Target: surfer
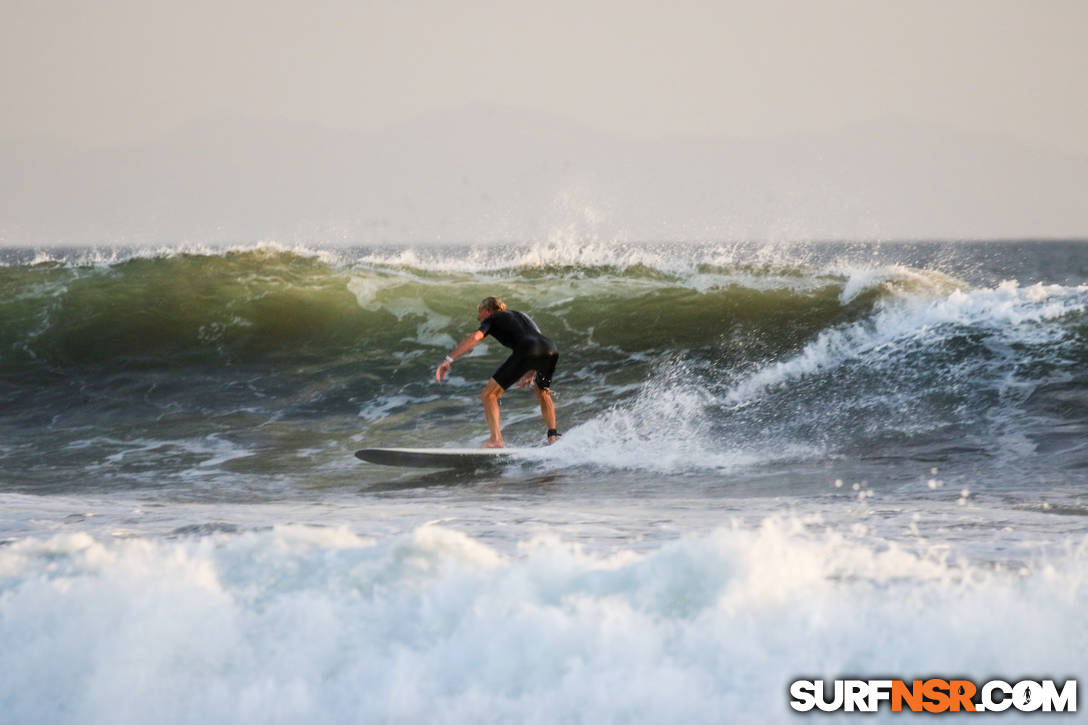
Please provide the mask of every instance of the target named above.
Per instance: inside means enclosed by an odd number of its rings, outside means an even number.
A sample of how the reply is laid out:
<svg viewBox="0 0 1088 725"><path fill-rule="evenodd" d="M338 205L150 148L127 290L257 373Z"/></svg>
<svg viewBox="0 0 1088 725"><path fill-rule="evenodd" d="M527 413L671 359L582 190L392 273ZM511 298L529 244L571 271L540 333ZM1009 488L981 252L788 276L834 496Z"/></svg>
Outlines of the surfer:
<svg viewBox="0 0 1088 725"><path fill-rule="evenodd" d="M481 447L488 448L504 448L500 422L499 398L515 381L520 389L534 383L534 389L547 429L547 441L550 445L558 440L556 414L550 391L551 380L558 358L558 351L554 343L542 334L538 326L524 313L507 309L505 303L497 297L489 296L479 303L477 318L481 326L461 341L437 368L435 379L440 382L446 377L454 360L466 354L488 334L514 352L496 371L480 394L491 438Z"/></svg>

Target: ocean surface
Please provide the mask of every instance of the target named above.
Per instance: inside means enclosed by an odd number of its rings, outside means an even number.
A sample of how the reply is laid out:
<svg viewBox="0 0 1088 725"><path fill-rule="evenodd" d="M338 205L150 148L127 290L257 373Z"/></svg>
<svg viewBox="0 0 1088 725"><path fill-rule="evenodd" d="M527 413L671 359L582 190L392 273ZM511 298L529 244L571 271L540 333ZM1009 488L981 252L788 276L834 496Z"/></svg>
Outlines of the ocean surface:
<svg viewBox="0 0 1088 725"><path fill-rule="evenodd" d="M1088 242L736 244L634 244L555 239L530 245L367 248L256 246L0 250L0 721L15 723L707 723L792 721L787 685L796 678L961 676L974 680L1088 676ZM532 316L561 349L554 385L562 440L550 448L532 393L512 388L501 401L506 444L531 449L525 461L487 472L405 470L362 463L352 452L374 446L474 447L487 438L478 393L507 351L488 338L437 384L434 369L456 342L475 328L475 304L489 294ZM913 718L884 711L875 721Z"/></svg>

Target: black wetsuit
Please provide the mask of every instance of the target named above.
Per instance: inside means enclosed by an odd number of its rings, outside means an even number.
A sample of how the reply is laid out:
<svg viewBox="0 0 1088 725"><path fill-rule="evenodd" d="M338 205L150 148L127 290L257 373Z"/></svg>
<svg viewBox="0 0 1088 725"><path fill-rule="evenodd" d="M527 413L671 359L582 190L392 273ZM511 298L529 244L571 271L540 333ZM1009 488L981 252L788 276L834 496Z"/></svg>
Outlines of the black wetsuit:
<svg viewBox="0 0 1088 725"><path fill-rule="evenodd" d="M525 314L512 310L503 310L492 314L481 323L479 329L485 336L489 334L503 345L513 350L513 354L497 369L492 378L505 390L515 383L529 370L536 370L535 383L542 390L549 389L558 358L558 351L553 341L543 335L535 323Z"/></svg>

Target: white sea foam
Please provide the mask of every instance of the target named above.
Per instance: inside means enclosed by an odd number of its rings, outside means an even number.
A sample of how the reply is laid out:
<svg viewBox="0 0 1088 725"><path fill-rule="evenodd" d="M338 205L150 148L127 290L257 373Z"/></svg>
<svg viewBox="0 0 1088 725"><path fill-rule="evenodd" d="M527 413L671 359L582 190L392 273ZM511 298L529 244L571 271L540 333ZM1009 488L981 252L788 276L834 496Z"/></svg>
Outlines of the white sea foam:
<svg viewBox="0 0 1088 725"><path fill-rule="evenodd" d="M176 440L166 440L150 438L116 439L101 436L81 439L67 444L66 448L73 449L96 447L104 451L114 450L117 451L103 456L101 463L88 466L88 470L110 469L128 462L133 459L139 460L148 453L167 449L183 454L201 458L200 462L194 465L191 473L196 474L199 469L215 467L227 461L248 456L252 453L240 445L224 438L217 434L212 433L202 437Z"/></svg>
<svg viewBox="0 0 1088 725"><path fill-rule="evenodd" d="M712 411L720 407L720 400L690 373L684 361L674 360L661 365L640 388L635 399L617 405L583 423L573 426L559 443L561 455L539 455L545 465L555 467L584 465L675 474L690 471L714 469L727 470L777 460L802 458L813 455L811 447L785 442L771 448L748 449L714 435Z"/></svg>
<svg viewBox="0 0 1088 725"><path fill-rule="evenodd" d="M57 249L38 249L29 261L29 265L48 264L62 264L77 267L98 267L111 266L132 260L167 259L183 256L222 256L228 254L245 254L254 253L271 255L285 253L319 260L327 264L340 265L349 259L337 248L322 248L301 244L290 244L267 240L256 242L233 244L214 244L186 241L168 244L129 247L122 244L86 247L80 247L64 251Z"/></svg>
<svg viewBox="0 0 1088 725"><path fill-rule="evenodd" d="M408 408L410 406L425 403L439 399L439 395L432 395L420 397L416 397L405 395L380 396L378 399L368 402L359 413L359 417L369 421L375 421L383 419L395 410Z"/></svg>
<svg viewBox="0 0 1088 725"><path fill-rule="evenodd" d="M915 550L825 529L816 521L772 517L755 528L728 527L641 553L622 549L594 553L544 534L505 554L453 530L430 526L377 542L341 529L279 527L268 531L187 539L97 540L85 534L19 540L0 548L0 699L10 722L218 723L319 722L775 722L788 720L787 684L798 676L957 674L979 679L1034 674L1074 675L1088 667L1088 628L1082 613L1088 598L1088 542L1014 571L998 571L959 561L945 549Z"/></svg>
<svg viewBox="0 0 1088 725"><path fill-rule="evenodd" d="M699 265L731 266L740 263L774 267L795 264L805 259L804 247L787 243L754 245L741 243L699 242L681 245L628 242L621 237L600 235L592 230L574 226L559 227L545 238L530 244L474 244L452 248L442 245L401 245L362 252L338 245L318 246L269 240L234 244L211 244L194 241L132 247L113 245L77 248L72 250L46 249L35 250L29 264L59 263L74 266L108 266L136 259L174 258L180 256L222 256L228 254L286 254L315 259L333 266L378 266L389 269L407 268L437 272L457 272L470 273L548 267L615 267L621 269L642 266L663 272L684 275L694 272Z"/></svg>
<svg viewBox="0 0 1088 725"><path fill-rule="evenodd" d="M920 295L881 301L874 314L867 320L823 331L796 356L765 367L736 384L725 396L726 403L740 406L757 397L766 389L824 370L832 369L848 360L863 359L872 362L896 353L901 346L925 344L933 348L947 334L959 334L965 329L988 334L997 345L1055 343L1064 333L1060 327L1036 324L1088 310L1088 286L1071 287L1037 284L1023 288L1014 281L1006 281L994 288L967 290L956 289L943 296Z"/></svg>
<svg viewBox="0 0 1088 725"><path fill-rule="evenodd" d="M696 243L682 245L635 243L561 230L546 239L527 245L475 245L455 253L440 247L413 247L367 252L355 259L355 264L391 269L415 269L446 273L480 274L507 273L511 270L534 270L544 268L613 268L624 271L639 267L682 278L701 278L700 267L757 269L763 271L758 282L763 285L768 278L776 278L787 286L806 283L800 274L786 269L806 265L810 255L804 248L786 244ZM752 278L751 274L740 272L738 279ZM840 270L828 268L828 273L838 275ZM699 284L705 285L708 279L700 279Z"/></svg>

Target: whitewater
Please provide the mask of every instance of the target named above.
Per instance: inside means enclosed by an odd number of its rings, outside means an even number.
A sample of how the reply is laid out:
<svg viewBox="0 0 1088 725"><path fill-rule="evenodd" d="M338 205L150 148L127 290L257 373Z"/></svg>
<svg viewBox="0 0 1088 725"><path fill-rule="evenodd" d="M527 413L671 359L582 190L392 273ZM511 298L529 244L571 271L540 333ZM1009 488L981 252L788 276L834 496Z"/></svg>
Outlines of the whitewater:
<svg viewBox="0 0 1088 725"><path fill-rule="evenodd" d="M364 248L245 245L0 249L0 721L45 723L498 722L780 722L792 720L787 687L795 679L855 677L1078 678L1088 668L1088 242L646 244L557 237L538 244ZM488 338L456 365L447 384L434 383L434 367L475 325L475 303L493 293L531 316L561 349L554 384L562 441L548 448L533 395L512 389L501 400L506 444L532 449L523 461L489 472L412 471L361 463L351 453L362 446L478 446L487 436L477 394L506 353ZM912 718L884 710L876 721Z"/></svg>

